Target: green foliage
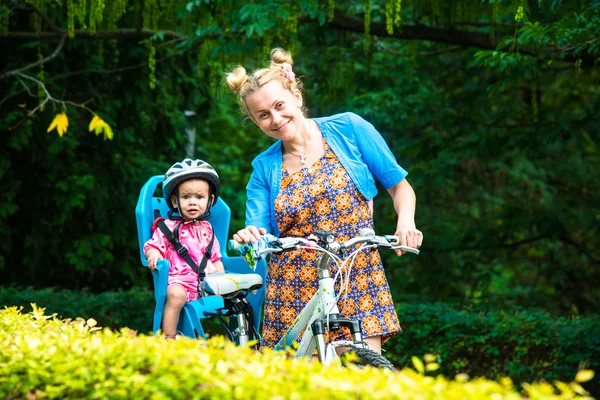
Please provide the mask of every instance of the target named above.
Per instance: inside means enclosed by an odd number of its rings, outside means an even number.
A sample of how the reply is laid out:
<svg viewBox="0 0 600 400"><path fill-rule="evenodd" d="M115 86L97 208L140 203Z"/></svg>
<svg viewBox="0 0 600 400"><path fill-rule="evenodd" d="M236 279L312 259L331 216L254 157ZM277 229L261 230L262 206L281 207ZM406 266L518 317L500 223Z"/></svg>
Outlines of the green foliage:
<svg viewBox="0 0 600 400"><path fill-rule="evenodd" d="M431 353L442 367L435 374L449 376L465 373L472 377L483 376L489 379L498 379L507 376L517 383L535 380L541 377L546 381L565 380L573 379L573 371L580 369L598 370L600 366L600 322L595 318L558 318L542 311L531 309L508 309L496 311L479 308L466 309L455 305L438 303L434 304L401 304L397 309L404 333L393 336L385 346L389 359L397 366L411 365L411 356ZM598 381L594 380L587 389L597 394L600 389Z"/></svg>
<svg viewBox="0 0 600 400"><path fill-rule="evenodd" d="M571 381L578 370L585 369L600 370L600 321L592 318L557 318L536 309L505 309L465 308L450 304L403 304L396 306L404 332L392 337L384 346L386 356L399 369L413 365L412 357L431 353L441 366L434 375L454 376L463 373L471 376L497 380L508 376L516 383L536 381L542 379L551 382L556 380ZM47 289L41 290L6 288L0 290L0 307L13 306L24 307L24 312L30 312L32 303L43 306L48 314L55 314L62 318L93 318L100 326L118 330L127 327L141 333L149 333L151 329L154 305L153 293L136 291L118 292L107 292L99 294ZM207 333L212 336L224 334L216 319L204 319L202 323ZM585 385L587 389L596 394L600 389L596 379Z"/></svg>
<svg viewBox="0 0 600 400"><path fill-rule="evenodd" d="M5 140L0 148L0 188L4 195L0 210L0 283L89 289L94 292L149 286L149 275L139 265L133 212L140 189L149 176L163 173L170 164L185 157L185 109L197 112L189 121L196 129L195 155L214 164L224 181L222 195L233 211L232 229L241 228L244 220L245 185L250 173L250 161L272 142L240 115L234 97L222 83L222 74L238 63L250 70L266 65L269 48L280 45L293 51L295 71L305 84L305 101L313 117L354 110L374 124L388 141L418 195L417 224L426 236L421 256L396 258L384 253L388 277L397 300L457 301L466 303L531 305L562 314L598 313L599 216L598 97L599 16L597 2L481 1L304 1L294 2L266 1L240 4L231 0L203 1L17 1L0 5L0 42L9 56L0 73L0 124ZM108 143L88 131L89 113L68 104L70 128L62 138L45 131L57 111L53 102L28 117L27 111L39 106L41 86L7 72L23 68L57 98L91 106L112 127L116 137ZM377 231L390 233L395 226L393 206L381 187L375 214ZM55 53L62 30L73 35L50 61L31 66Z"/></svg>
<svg viewBox="0 0 600 400"><path fill-rule="evenodd" d="M86 291L80 292L47 288L40 290L29 288L22 290L12 287L0 289L0 307L10 307L15 306L23 308L25 312L32 312L31 303L42 305L48 314L55 314L64 319L75 319L79 317L86 319L92 318L97 321L100 326L118 330L126 327L141 333L150 333L152 329L152 323L154 307L154 294L149 291L143 292L134 290L119 292L106 292L95 294Z"/></svg>
<svg viewBox="0 0 600 400"><path fill-rule="evenodd" d="M406 399L432 397L472 399L493 398L566 399L577 398L586 393L578 383L535 383L525 386L523 395L519 394L509 380L495 382L479 379L469 381L463 375L454 380L439 376L434 379L424 375L424 368L417 367L421 373L408 369L395 373L385 370L351 367L343 369L290 358L285 352L264 351L260 353L225 342L222 338L215 338L206 342L187 339L165 342L164 338L140 335L126 329L117 332L97 327L95 321L82 319L62 321L55 316L45 315L44 310L34 306L30 314L21 314L15 307L0 311L0 344L3 350L0 356L0 395L4 398L178 398L244 398L261 399L284 398L329 398L333 399L398 398ZM591 371L579 376L581 381L588 379ZM282 381L281 376L295 377Z"/></svg>

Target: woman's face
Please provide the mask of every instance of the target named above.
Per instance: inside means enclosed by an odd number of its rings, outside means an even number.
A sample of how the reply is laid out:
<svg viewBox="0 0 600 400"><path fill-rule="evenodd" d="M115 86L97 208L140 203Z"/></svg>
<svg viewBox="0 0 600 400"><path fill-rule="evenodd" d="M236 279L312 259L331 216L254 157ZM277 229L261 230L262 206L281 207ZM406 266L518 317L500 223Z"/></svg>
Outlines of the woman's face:
<svg viewBox="0 0 600 400"><path fill-rule="evenodd" d="M302 98L301 93L297 90L294 92L284 88L280 81L272 80L263 86L257 91L247 96L245 100L251 117L255 124L266 134L271 137L285 141L293 139L300 131L305 122L305 118L301 111L302 103Z"/></svg>

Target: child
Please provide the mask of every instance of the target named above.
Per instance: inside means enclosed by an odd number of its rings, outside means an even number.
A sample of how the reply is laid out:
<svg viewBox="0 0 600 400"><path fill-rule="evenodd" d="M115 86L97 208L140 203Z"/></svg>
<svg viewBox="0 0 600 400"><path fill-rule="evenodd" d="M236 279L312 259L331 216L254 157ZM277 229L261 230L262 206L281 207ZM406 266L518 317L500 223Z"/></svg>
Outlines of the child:
<svg viewBox="0 0 600 400"><path fill-rule="evenodd" d="M199 298L199 277L196 271L205 257L205 274L224 273L219 244L214 234L212 226L207 220L210 216L210 208L217 200L221 181L212 166L201 160L192 160L187 158L172 165L166 173L163 184L163 195L171 210L168 220L162 221L168 228L165 232L173 237L171 241L164 233L165 227L155 230L152 238L146 242L143 249L148 262L148 267L152 270L156 269L157 261L164 258L170 262L167 290L167 297L162 320L162 329L167 339L175 338L179 315L185 303ZM181 256L174 247L173 241L178 241L187 248L188 260ZM189 262L194 262L197 268L192 268ZM172 212L177 212L180 216L172 216ZM213 246L208 248L214 239Z"/></svg>

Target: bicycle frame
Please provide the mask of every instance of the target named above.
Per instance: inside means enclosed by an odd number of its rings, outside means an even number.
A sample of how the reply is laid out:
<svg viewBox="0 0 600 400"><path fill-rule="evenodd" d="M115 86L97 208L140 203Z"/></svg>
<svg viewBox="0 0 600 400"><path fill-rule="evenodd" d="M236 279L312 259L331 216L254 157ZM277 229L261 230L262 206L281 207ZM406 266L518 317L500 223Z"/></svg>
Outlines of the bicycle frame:
<svg viewBox="0 0 600 400"><path fill-rule="evenodd" d="M330 269L333 260L329 254L323 252L318 264L318 289L311 299L301 311L292 325L284 334L274 348L275 351L288 349L292 347L300 335L304 330L304 334L296 352L296 357L309 357L313 355L316 347L318 356L320 362L326 365L331 364L334 358L333 348L343 346L366 346L363 342L360 321L340 318L334 287L334 280L331 276ZM349 327L355 341L338 341L330 343L327 348L324 337L324 325L334 329L343 326ZM327 352L328 348L332 350Z"/></svg>

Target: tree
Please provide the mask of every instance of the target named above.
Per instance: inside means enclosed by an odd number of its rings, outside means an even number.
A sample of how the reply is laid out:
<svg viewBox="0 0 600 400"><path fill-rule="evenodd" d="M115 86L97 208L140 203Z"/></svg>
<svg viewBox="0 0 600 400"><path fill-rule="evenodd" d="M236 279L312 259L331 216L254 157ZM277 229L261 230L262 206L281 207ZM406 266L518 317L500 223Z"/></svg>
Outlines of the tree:
<svg viewBox="0 0 600 400"><path fill-rule="evenodd" d="M232 207L235 227L243 223L244 190L249 162L269 142L249 124L241 124L233 99L220 84L222 74L238 62L250 69L265 63L269 48L281 45L294 53L297 70L305 82L307 102L313 116L351 110L366 116L384 134L406 169L419 197L418 222L426 236L423 254L417 259L386 259L395 294L423 299L514 302L563 311L591 311L598 305L598 187L597 118L594 112L598 101L598 2L482 1L478 0L430 1L284 1L238 2L233 1L13 0L0 4L0 41L11 57L0 69L0 123L9 138L1 150L0 183L7 199L0 207L0 265L7 269L6 281L25 282L10 265L23 265L28 279L39 285L91 286L97 290L115 286L129 287L143 276L131 267L137 263L132 209L140 187L150 174L160 173L174 160L183 157L185 110L196 110L197 154L210 159L227 181L222 194ZM88 134L91 116L90 109L115 133L112 142ZM66 108L70 130L61 138L42 134ZM376 220L381 230L392 230L391 207L382 197ZM51 260L52 270L44 268L44 260Z"/></svg>

